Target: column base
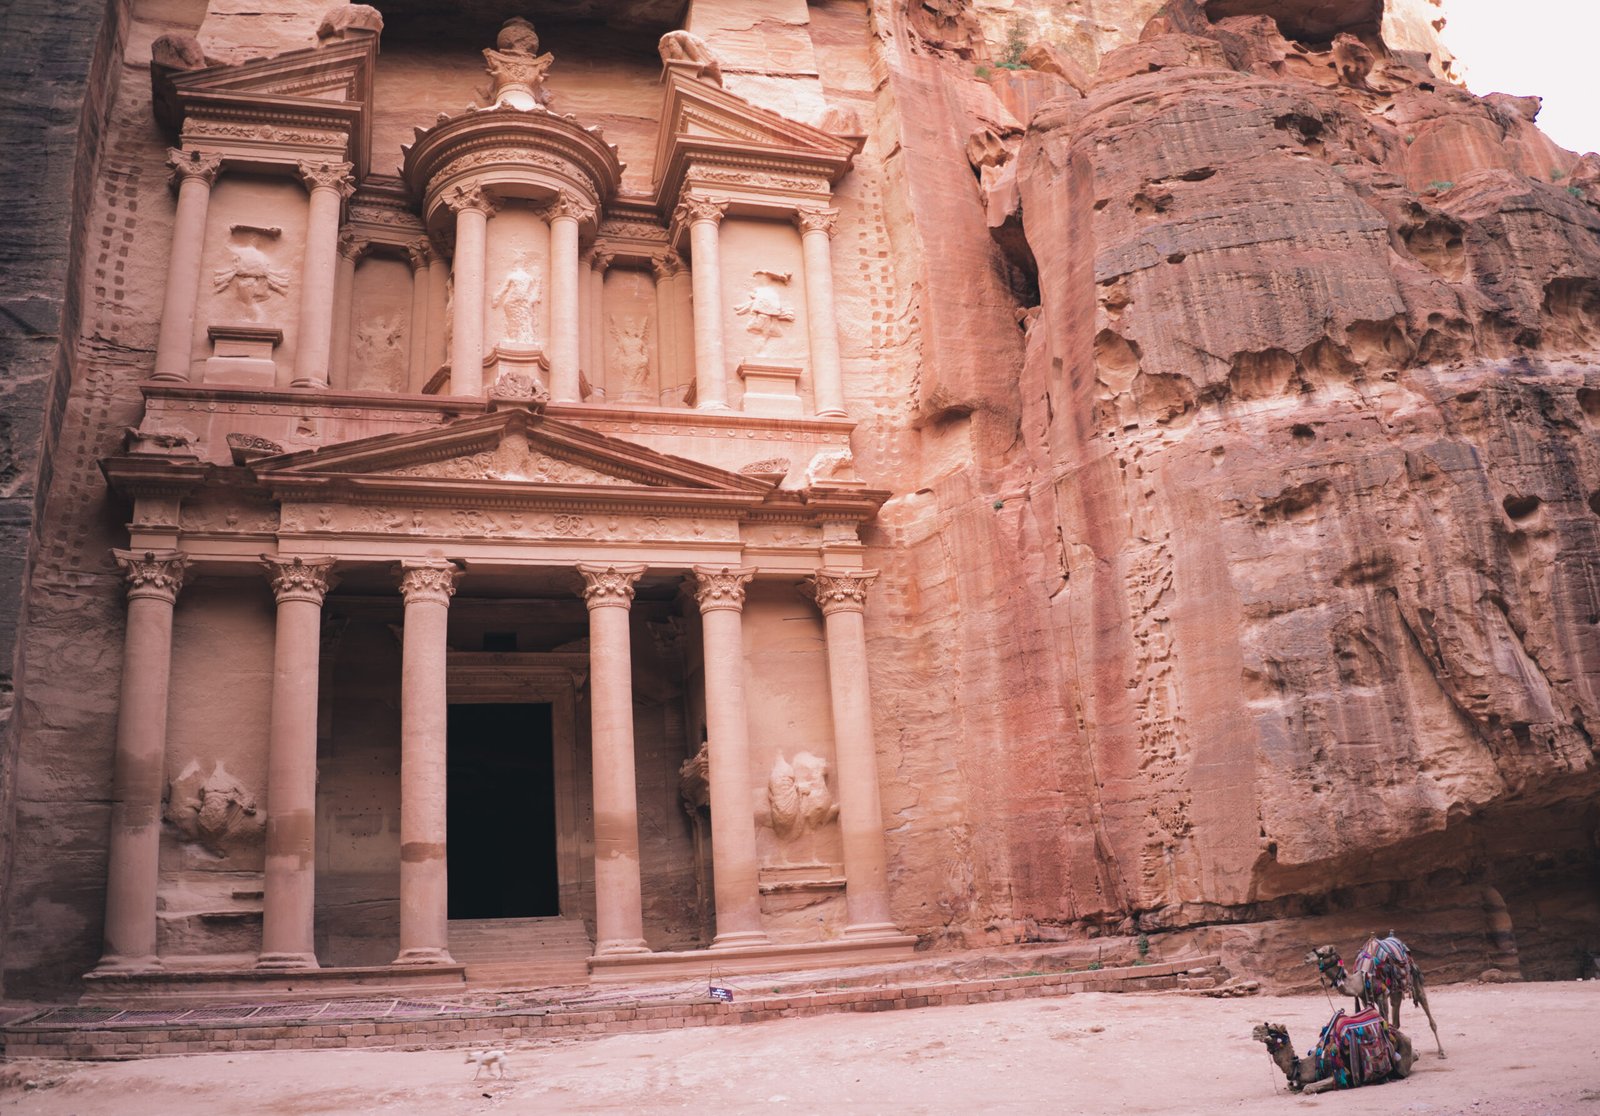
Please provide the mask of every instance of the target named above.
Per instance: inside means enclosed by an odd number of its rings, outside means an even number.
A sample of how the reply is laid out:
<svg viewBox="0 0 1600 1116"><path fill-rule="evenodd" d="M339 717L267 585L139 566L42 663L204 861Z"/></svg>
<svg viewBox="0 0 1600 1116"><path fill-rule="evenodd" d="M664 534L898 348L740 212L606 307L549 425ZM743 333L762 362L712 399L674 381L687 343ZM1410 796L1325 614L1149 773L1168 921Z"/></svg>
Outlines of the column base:
<svg viewBox="0 0 1600 1116"><path fill-rule="evenodd" d="M184 372L170 371L154 371L150 377L151 382L188 382L190 378L188 374Z"/></svg>
<svg viewBox="0 0 1600 1116"><path fill-rule="evenodd" d="M597 946L594 956L605 956L635 954L647 954L652 952L643 939L614 939L600 942Z"/></svg>
<svg viewBox="0 0 1600 1116"><path fill-rule="evenodd" d="M855 941L888 938L901 936L901 932L894 924L887 922L876 922L847 925L841 935L842 939Z"/></svg>
<svg viewBox="0 0 1600 1116"><path fill-rule="evenodd" d="M324 379L294 377L291 381L290 388L301 389L327 390L329 383Z"/></svg>
<svg viewBox="0 0 1600 1116"><path fill-rule="evenodd" d="M713 950L734 949L745 947L771 945L769 936L763 931L736 931L716 934L709 948Z"/></svg>
<svg viewBox="0 0 1600 1116"><path fill-rule="evenodd" d="M321 968L313 953L289 952L263 952L258 957L255 968L259 970L270 970L277 971Z"/></svg>
<svg viewBox="0 0 1600 1116"><path fill-rule="evenodd" d="M706 402L696 402L695 409L699 410L722 411L732 411L730 405L722 401L710 401Z"/></svg>
<svg viewBox="0 0 1600 1116"><path fill-rule="evenodd" d="M160 958L155 955L139 956L133 957L109 954L102 957L90 974L97 976L136 974L163 971L164 966Z"/></svg>
<svg viewBox="0 0 1600 1116"><path fill-rule="evenodd" d="M399 966L452 965L457 964L446 948L441 947L421 947L415 948L403 949L392 964Z"/></svg>
<svg viewBox="0 0 1600 1116"><path fill-rule="evenodd" d="M831 408L816 411L816 417L827 418L848 418L848 412L842 408Z"/></svg>

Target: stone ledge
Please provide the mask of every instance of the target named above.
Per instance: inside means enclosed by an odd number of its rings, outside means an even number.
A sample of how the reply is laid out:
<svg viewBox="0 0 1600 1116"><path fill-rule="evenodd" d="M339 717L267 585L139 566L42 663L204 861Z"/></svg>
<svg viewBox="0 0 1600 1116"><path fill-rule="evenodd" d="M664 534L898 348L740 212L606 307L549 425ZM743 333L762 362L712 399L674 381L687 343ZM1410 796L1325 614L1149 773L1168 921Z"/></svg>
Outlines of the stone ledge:
<svg viewBox="0 0 1600 1116"><path fill-rule="evenodd" d="M127 1007L139 1004L172 1004L214 1000L221 994L237 1000L327 999L350 993L381 990L385 994L453 995L465 990L465 964L425 966L328 967L296 970L220 969L176 969L134 973L88 973L83 977L85 989L79 1004Z"/></svg>
<svg viewBox="0 0 1600 1116"><path fill-rule="evenodd" d="M703 977L712 973L749 974L790 970L799 968L863 964L882 964L913 960L916 937L908 935L892 935L881 938L786 945L771 944L704 950L592 956L588 962L593 983L611 983Z"/></svg>

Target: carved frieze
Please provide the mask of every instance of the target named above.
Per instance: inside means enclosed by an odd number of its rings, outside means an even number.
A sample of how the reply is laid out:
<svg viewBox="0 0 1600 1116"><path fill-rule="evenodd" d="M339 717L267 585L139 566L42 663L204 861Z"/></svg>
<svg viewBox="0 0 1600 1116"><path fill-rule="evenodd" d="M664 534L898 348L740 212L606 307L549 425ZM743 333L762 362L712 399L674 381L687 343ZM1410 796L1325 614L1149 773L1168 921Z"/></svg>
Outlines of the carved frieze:
<svg viewBox="0 0 1600 1116"><path fill-rule="evenodd" d="M710 520L694 517L588 513L583 511L538 512L514 508L401 507L392 504L362 505L313 505L286 503L281 516L284 533L304 533L309 522L313 531L337 534L379 534L434 538L560 542L574 540L622 543L691 542L729 545L740 541L739 526L735 520Z"/></svg>
<svg viewBox="0 0 1600 1116"><path fill-rule="evenodd" d="M521 481L530 483L619 486L633 482L534 450L525 439L510 434L494 449L467 456L397 468L387 474L392 476L444 477L462 479Z"/></svg>
<svg viewBox="0 0 1600 1116"><path fill-rule="evenodd" d="M190 116L185 122L181 132L184 139L242 141L254 144L277 144L289 147L324 147L341 152L349 140L345 133L335 130L288 127L266 123L253 123L203 119Z"/></svg>
<svg viewBox="0 0 1600 1116"><path fill-rule="evenodd" d="M712 168L696 165L689 172L688 178L695 183L710 183L768 190L787 193L824 194L830 189L826 180L819 177L786 176L767 172L738 170L729 168Z"/></svg>
<svg viewBox="0 0 1600 1116"><path fill-rule="evenodd" d="M180 524L183 532L212 534L219 533L261 534L274 532L278 526L278 515L276 509L267 506L233 501L211 501L203 498L197 501L186 500L182 506Z"/></svg>

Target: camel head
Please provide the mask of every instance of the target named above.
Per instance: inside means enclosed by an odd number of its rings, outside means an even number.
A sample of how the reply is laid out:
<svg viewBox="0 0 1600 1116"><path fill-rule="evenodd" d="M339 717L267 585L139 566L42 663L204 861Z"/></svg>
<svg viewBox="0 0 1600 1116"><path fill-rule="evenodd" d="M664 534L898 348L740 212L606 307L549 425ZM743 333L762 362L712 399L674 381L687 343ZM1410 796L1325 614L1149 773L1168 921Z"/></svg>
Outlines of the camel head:
<svg viewBox="0 0 1600 1116"><path fill-rule="evenodd" d="M1341 963L1337 950L1331 945L1323 945L1313 950L1306 955L1305 962L1316 966L1321 973L1340 967Z"/></svg>
<svg viewBox="0 0 1600 1116"><path fill-rule="evenodd" d="M1252 1030L1252 1040L1268 1044L1269 1049L1288 1041L1288 1035L1286 1026L1281 1024L1264 1023L1256 1025Z"/></svg>

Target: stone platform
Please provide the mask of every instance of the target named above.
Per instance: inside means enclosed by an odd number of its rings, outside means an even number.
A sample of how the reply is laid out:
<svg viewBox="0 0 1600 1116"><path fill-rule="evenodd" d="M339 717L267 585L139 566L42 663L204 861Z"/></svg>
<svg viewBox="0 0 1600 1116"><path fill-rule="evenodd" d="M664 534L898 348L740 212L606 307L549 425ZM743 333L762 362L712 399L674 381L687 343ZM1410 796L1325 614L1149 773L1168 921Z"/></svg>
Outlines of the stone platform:
<svg viewBox="0 0 1600 1116"><path fill-rule="evenodd" d="M132 973L91 973L84 976L85 990L78 1002L83 1005L133 1005L214 1002L223 999L244 1001L318 999L364 995L410 995L447 996L465 991L465 965L326 967L295 970L264 970L251 968L177 969Z"/></svg>

